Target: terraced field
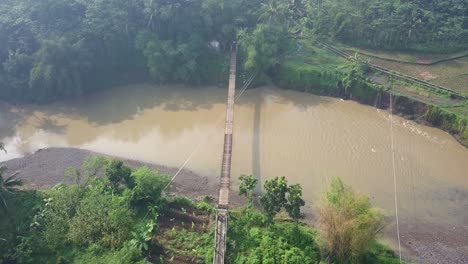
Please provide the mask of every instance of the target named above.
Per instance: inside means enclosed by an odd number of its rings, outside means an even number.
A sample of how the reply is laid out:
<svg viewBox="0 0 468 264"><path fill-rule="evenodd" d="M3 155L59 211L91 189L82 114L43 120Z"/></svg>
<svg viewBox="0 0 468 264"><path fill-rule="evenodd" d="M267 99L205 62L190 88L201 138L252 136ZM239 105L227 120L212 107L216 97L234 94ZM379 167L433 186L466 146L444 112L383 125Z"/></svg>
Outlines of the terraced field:
<svg viewBox="0 0 468 264"><path fill-rule="evenodd" d="M362 56L368 59L373 63L400 72L441 85L459 92L463 94L468 94L468 57L465 57L449 61L442 62L431 65L422 65L406 63L403 63L370 57Z"/></svg>
<svg viewBox="0 0 468 264"><path fill-rule="evenodd" d="M398 51L391 51L351 47L341 44L337 44L336 46L348 52L353 53L357 52L363 55L380 58L382 59L401 62L430 65L444 61L455 59L463 57L468 56L468 50L461 51L453 53L442 54L428 53L419 53L415 52L411 53Z"/></svg>

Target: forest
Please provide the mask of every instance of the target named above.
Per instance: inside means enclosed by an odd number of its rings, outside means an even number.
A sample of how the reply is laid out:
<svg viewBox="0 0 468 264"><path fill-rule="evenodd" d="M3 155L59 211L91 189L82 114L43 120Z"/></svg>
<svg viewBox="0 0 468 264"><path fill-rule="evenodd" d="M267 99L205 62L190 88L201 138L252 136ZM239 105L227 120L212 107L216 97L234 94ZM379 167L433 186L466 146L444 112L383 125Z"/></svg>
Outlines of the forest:
<svg viewBox="0 0 468 264"><path fill-rule="evenodd" d="M298 50L297 40L305 38L344 42L351 45L398 50L413 50L429 52L449 52L466 48L468 41L468 11L464 0L425 1L414 0L306 0L125 0L2 0L0 8L0 100L44 103L68 97L76 97L123 83L150 81L161 83L183 83L193 85L223 83L227 77L227 54L234 40L238 42L242 51L242 66L247 71L257 70L261 77L269 78L280 68L285 57Z"/></svg>

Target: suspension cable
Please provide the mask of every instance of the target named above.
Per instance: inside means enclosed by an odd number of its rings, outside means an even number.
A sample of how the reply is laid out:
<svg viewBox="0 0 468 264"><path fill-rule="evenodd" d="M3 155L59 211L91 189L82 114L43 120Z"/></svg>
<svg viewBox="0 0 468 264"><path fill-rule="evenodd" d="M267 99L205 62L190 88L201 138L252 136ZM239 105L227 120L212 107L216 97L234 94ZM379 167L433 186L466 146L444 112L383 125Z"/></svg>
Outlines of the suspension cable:
<svg viewBox="0 0 468 264"><path fill-rule="evenodd" d="M168 184L162 189L163 191L168 187L171 185L171 184L180 173L191 160L192 158L199 149L207 140L211 134L210 132L210 134L206 134L206 136L200 140L196 147L193 150L188 156L185 160L184 162L173 176ZM245 81L243 86L239 93L236 96L234 102L237 102L238 100L242 95L251 83L255 77L256 76L256 72L255 72ZM216 127L223 121L224 117L225 116L221 116L215 123Z"/></svg>
<svg viewBox="0 0 468 264"><path fill-rule="evenodd" d="M401 247L401 243L399 225L398 209L397 184L396 172L395 157L394 142L393 121L393 106L392 95L393 94L389 93L390 97L390 125L391 145L392 167L393 173L394 195L395 215L396 223L396 227L398 242L399 258L400 264L402 263Z"/></svg>

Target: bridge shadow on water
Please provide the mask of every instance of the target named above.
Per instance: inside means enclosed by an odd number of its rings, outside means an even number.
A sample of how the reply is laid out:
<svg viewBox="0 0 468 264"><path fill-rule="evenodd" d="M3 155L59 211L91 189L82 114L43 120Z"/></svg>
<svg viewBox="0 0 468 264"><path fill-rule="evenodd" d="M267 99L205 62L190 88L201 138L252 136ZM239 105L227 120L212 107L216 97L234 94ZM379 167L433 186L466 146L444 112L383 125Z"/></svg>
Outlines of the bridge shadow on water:
<svg viewBox="0 0 468 264"><path fill-rule="evenodd" d="M251 148L252 154L252 175L258 180L258 184L256 188L255 192L259 197L262 193L262 188L265 179L262 174L262 113L262 109L267 103L280 104L284 105L286 104L290 104L300 112L305 112L309 110L309 108L328 103L333 99L327 97L317 96L301 92L276 88L258 88L252 95L242 99L241 101L245 103L253 104L252 144Z"/></svg>
<svg viewBox="0 0 468 264"><path fill-rule="evenodd" d="M261 118L261 110L263 98L259 98L259 100L256 100L254 107L253 129L252 158L252 174L257 178L258 182L255 192L260 196L262 192L262 186L263 184L261 168L261 140L260 142L261 136L260 132Z"/></svg>

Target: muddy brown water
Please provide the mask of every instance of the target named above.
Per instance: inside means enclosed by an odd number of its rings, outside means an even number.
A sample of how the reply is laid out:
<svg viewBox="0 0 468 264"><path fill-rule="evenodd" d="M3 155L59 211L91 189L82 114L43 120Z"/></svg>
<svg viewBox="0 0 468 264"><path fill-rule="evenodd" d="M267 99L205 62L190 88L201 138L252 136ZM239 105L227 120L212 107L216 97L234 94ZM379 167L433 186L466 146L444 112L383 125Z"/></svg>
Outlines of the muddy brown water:
<svg viewBox="0 0 468 264"><path fill-rule="evenodd" d="M0 161L15 158L44 147L76 147L118 156L175 167L180 167L200 143L198 150L187 164L188 169L216 180L220 170L227 88L197 87L136 85L118 88L79 100L62 102L44 106L0 106L0 140L5 142L9 153L0 156ZM300 183L303 187L306 200L310 207L314 207L332 177L338 176L361 192L369 196L374 204L384 210L388 216L394 217L394 195L390 140L390 125L388 112L349 101L278 89L273 87L265 87L246 91L236 105L232 173L236 177L241 174L254 174L263 180L282 175L287 176L290 183ZM399 117L393 117L394 129L398 203L401 222L413 224L426 223L468 230L468 150L455 141L450 135L438 129L423 126ZM232 188L236 189L237 181Z"/></svg>

